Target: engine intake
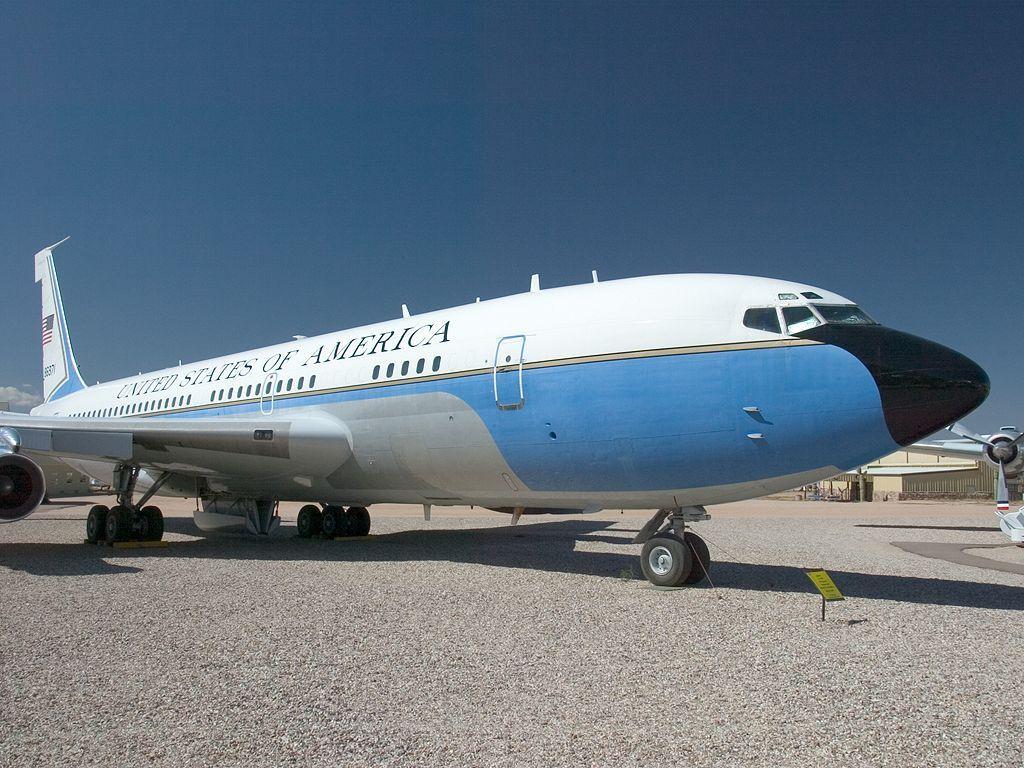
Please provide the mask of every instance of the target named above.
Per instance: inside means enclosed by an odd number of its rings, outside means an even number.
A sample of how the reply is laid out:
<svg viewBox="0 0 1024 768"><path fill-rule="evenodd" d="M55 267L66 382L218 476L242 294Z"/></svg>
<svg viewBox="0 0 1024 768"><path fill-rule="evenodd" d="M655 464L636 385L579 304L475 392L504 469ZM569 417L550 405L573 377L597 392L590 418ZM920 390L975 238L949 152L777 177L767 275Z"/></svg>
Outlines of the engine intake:
<svg viewBox="0 0 1024 768"><path fill-rule="evenodd" d="M43 472L35 462L20 454L0 454L0 523L16 521L28 516L38 508L45 496L45 480Z"/></svg>

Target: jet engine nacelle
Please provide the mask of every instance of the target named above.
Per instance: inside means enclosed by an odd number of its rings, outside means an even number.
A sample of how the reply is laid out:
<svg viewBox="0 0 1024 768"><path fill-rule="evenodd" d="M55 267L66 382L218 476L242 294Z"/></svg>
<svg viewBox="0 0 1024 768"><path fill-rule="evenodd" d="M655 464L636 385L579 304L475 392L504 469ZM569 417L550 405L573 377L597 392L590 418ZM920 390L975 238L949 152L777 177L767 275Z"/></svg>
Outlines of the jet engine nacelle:
<svg viewBox="0 0 1024 768"><path fill-rule="evenodd" d="M0 523L17 521L26 517L36 510L44 500L46 489L45 478L42 470L35 462L19 453L0 454Z"/></svg>

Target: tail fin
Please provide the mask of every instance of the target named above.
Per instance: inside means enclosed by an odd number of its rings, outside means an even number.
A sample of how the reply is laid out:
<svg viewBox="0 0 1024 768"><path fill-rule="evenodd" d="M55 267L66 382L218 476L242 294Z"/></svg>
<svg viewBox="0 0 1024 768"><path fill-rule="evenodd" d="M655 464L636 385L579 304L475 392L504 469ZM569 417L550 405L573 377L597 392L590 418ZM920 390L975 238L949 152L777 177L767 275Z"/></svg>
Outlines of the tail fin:
<svg viewBox="0 0 1024 768"><path fill-rule="evenodd" d="M85 388L73 353L51 251L68 239L61 241L38 252L35 256L35 282L41 283L42 309L43 397L46 403Z"/></svg>

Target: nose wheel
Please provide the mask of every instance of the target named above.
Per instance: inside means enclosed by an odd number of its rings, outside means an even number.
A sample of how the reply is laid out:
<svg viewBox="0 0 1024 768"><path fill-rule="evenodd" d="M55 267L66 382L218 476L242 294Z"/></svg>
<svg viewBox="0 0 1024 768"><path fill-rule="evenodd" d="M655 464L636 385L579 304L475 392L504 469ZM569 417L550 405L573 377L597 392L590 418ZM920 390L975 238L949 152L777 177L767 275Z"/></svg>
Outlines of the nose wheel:
<svg viewBox="0 0 1024 768"><path fill-rule="evenodd" d="M641 571L647 580L659 587L675 587L696 584L708 578L711 564L710 554L706 542L690 530L686 530L687 524L696 520L706 520L710 517L702 507L676 509L662 509L647 523L635 539L633 543L643 543L640 559Z"/></svg>

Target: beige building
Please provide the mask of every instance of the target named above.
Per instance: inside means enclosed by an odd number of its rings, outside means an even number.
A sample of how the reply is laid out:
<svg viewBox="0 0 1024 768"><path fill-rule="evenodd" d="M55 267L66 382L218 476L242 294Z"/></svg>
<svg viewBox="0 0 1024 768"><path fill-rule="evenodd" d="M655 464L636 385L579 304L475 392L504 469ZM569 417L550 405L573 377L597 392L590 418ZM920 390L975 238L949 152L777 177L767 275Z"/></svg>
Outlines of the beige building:
<svg viewBox="0 0 1024 768"><path fill-rule="evenodd" d="M842 474L818 484L820 497L846 500L859 498L860 475L864 474L865 496L876 501L957 498L990 499L994 497L996 469L983 460L975 461L916 453L909 450L900 450L852 472ZM1021 499L1021 479L1012 479L1008 484L1012 501Z"/></svg>

